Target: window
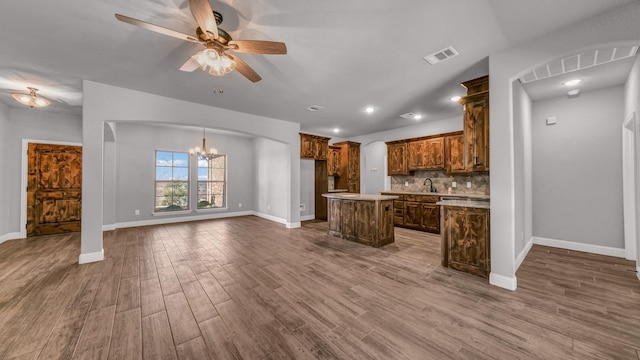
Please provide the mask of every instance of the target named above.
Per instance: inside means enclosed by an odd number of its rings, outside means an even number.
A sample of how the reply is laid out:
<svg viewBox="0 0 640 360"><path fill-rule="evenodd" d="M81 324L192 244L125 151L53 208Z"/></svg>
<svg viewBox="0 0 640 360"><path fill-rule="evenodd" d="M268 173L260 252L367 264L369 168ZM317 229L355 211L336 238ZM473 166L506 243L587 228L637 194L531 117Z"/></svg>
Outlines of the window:
<svg viewBox="0 0 640 360"><path fill-rule="evenodd" d="M155 204L154 208L156 212L189 210L189 155L185 152L156 151Z"/></svg>
<svg viewBox="0 0 640 360"><path fill-rule="evenodd" d="M219 155L211 160L198 159L198 201L197 205L198 209L226 207L226 155Z"/></svg>

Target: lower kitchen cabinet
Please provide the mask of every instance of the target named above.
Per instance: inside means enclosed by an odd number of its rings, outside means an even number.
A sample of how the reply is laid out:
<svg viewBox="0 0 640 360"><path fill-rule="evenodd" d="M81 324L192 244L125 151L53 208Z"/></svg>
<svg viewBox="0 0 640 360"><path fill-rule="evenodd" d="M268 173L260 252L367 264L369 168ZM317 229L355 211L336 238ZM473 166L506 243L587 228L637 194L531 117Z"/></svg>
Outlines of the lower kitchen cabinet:
<svg viewBox="0 0 640 360"><path fill-rule="evenodd" d="M488 278L490 271L490 209L452 206L442 206L442 249L441 260L443 266L480 276Z"/></svg>
<svg viewBox="0 0 640 360"><path fill-rule="evenodd" d="M393 201L394 213L393 221L395 226L403 227L418 230L439 234L440 232L440 207L435 203L439 201L439 196L433 195L401 195L390 192L383 192L383 194L399 196L399 198Z"/></svg>

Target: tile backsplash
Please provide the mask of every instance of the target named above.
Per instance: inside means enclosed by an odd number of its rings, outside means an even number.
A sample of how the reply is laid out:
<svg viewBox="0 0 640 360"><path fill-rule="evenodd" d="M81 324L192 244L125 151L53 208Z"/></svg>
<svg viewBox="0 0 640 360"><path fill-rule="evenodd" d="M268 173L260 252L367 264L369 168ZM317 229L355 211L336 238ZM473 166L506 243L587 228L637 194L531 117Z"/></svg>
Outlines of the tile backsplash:
<svg viewBox="0 0 640 360"><path fill-rule="evenodd" d="M489 194L489 174L449 175L441 170L436 170L434 171L415 171L413 176L391 176L391 191L414 191L419 192L428 191L428 184L424 185L425 179L430 178L437 192L445 193L455 180L457 187L452 189L452 193L459 194ZM467 182L471 182L471 188L467 188ZM404 186L406 181L409 186Z"/></svg>

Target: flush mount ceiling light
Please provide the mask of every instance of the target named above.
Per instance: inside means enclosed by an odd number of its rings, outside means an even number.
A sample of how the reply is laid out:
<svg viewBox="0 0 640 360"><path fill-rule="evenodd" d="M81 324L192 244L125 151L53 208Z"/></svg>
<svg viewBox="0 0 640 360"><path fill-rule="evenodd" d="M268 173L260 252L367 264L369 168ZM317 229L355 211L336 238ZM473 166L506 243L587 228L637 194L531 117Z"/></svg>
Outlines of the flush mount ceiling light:
<svg viewBox="0 0 640 360"><path fill-rule="evenodd" d="M339 133L340 129L338 128L334 128L333 131L335 133Z"/></svg>
<svg viewBox="0 0 640 360"><path fill-rule="evenodd" d="M24 105L28 106L31 108L37 108L49 106L51 102L47 99L43 97L37 95L38 88L28 87L26 88L29 89L29 94L19 93L12 93L12 97L17 101Z"/></svg>
<svg viewBox="0 0 640 360"><path fill-rule="evenodd" d="M568 86L574 86L578 84L583 80L579 79L573 79L568 81L567 81L563 83L563 85Z"/></svg>
<svg viewBox="0 0 640 360"><path fill-rule="evenodd" d="M366 107L364 111L367 113L369 113L369 114L374 112L375 110L375 108L371 106L367 107Z"/></svg>
<svg viewBox="0 0 640 360"><path fill-rule="evenodd" d="M454 102L458 102L461 98L461 96L454 96L449 99Z"/></svg>
<svg viewBox="0 0 640 360"><path fill-rule="evenodd" d="M579 96L580 90L581 89L572 89L567 92L568 96L573 97L577 96L578 94Z"/></svg>

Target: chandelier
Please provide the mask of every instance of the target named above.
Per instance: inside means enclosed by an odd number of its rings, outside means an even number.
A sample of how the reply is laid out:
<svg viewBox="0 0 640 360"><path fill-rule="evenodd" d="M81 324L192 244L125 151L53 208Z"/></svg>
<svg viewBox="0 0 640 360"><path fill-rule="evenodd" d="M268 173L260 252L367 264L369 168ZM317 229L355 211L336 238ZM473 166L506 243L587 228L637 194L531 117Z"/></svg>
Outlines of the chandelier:
<svg viewBox="0 0 640 360"><path fill-rule="evenodd" d="M236 62L227 55L223 53L221 54L216 50L208 48L195 54L191 58L199 64L200 68L204 71L209 67L208 73L215 76L221 76L234 70L236 66Z"/></svg>
<svg viewBox="0 0 640 360"><path fill-rule="evenodd" d="M38 97L37 93L38 89L31 87L26 87L30 90L29 94L17 93L12 93L12 97L17 101L24 105L28 106L31 108L36 108L49 106L51 102L47 99L43 97Z"/></svg>
<svg viewBox="0 0 640 360"><path fill-rule="evenodd" d="M205 133L205 129L203 128L202 148L198 147L189 149L189 154L192 156L197 156L199 160L212 160L218 157L217 150L214 148L210 148L207 152Z"/></svg>

